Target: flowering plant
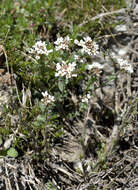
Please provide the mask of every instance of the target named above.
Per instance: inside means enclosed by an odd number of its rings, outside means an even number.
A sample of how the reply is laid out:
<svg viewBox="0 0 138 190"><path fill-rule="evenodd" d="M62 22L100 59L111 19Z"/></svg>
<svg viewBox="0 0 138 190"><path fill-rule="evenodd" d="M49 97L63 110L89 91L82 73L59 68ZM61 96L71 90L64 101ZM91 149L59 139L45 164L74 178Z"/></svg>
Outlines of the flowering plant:
<svg viewBox="0 0 138 190"><path fill-rule="evenodd" d="M98 62L93 61L91 64L87 63L87 59L86 59L84 54L88 55L89 56L96 56L100 53L99 50L99 45L88 36L80 40L74 39L74 40L67 36L63 38L60 35L54 43L50 45L50 49L47 43L43 41L37 41L29 50L29 54L33 55L38 62L43 54L45 57L46 63L44 67L43 68L42 74L46 72L43 70L49 70L51 73L51 75L44 74L43 77L44 84L46 80L53 80L57 81L58 86L54 83L50 88L54 89L58 87L60 91L65 91L63 92L67 95L65 92L67 90L68 92L68 89L66 89L66 85L74 81L80 82L82 81L82 77L87 78L84 72L88 71L92 71L97 78L103 69L103 65L102 65ZM120 69L130 73L134 72L133 71L133 69L131 65L125 60L121 58L118 58L117 60L120 66ZM54 101L54 96L49 96L46 88L46 92L41 94L45 97L42 99L45 104L49 104L49 103ZM84 92L82 100L83 103L88 103L89 98L90 100L90 95L85 94L85 89ZM72 52L71 47L72 49L72 45L77 46L79 46L77 50ZM41 67L41 62L37 68L37 72L40 68L39 67ZM88 76L90 82L91 80L89 75L89 77ZM81 48L80 50L79 48L80 46ZM85 81L87 81L86 78ZM47 86L49 86L48 83ZM82 73L83 75L80 74Z"/></svg>

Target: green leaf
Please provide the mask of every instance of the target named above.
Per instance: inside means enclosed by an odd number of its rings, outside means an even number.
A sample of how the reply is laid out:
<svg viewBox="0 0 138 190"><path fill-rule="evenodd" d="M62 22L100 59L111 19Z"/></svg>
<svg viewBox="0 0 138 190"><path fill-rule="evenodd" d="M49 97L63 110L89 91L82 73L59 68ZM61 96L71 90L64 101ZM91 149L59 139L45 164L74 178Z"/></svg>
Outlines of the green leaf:
<svg viewBox="0 0 138 190"><path fill-rule="evenodd" d="M46 105L45 104L40 102L39 105L40 108L42 112L44 112L46 108Z"/></svg>
<svg viewBox="0 0 138 190"><path fill-rule="evenodd" d="M2 137L0 137L0 146L1 146L3 142Z"/></svg>
<svg viewBox="0 0 138 190"><path fill-rule="evenodd" d="M58 83L59 90L62 92L64 91L64 86L65 86L63 81L60 80Z"/></svg>
<svg viewBox="0 0 138 190"><path fill-rule="evenodd" d="M36 127L39 127L40 125L40 123L36 121L34 123L33 121L33 125Z"/></svg>
<svg viewBox="0 0 138 190"><path fill-rule="evenodd" d="M7 155L11 157L16 158L18 155L18 153L15 148L11 147L7 152Z"/></svg>
<svg viewBox="0 0 138 190"><path fill-rule="evenodd" d="M37 117L37 121L44 123L46 122L46 116L44 115L38 115Z"/></svg>
<svg viewBox="0 0 138 190"><path fill-rule="evenodd" d="M64 134L64 132L60 130L61 131L56 132L55 135L58 139L59 138Z"/></svg>

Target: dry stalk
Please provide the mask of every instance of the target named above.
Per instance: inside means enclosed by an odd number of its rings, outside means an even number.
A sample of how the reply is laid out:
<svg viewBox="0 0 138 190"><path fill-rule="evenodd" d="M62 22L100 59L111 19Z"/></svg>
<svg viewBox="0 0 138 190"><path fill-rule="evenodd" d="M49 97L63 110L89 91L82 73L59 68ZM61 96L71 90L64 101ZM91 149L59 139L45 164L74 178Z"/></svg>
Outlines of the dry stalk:
<svg viewBox="0 0 138 190"><path fill-rule="evenodd" d="M5 57L6 61L6 65L8 74L10 74L9 70L8 59L5 48L3 47L5 46L0 45L0 53L3 53Z"/></svg>
<svg viewBox="0 0 138 190"><path fill-rule="evenodd" d="M92 18L87 21L85 21L78 26L81 27L91 21L93 21L97 19L100 19L104 17L109 16L114 14L125 13L127 9L124 8L114 11L103 13L99 14L96 16Z"/></svg>

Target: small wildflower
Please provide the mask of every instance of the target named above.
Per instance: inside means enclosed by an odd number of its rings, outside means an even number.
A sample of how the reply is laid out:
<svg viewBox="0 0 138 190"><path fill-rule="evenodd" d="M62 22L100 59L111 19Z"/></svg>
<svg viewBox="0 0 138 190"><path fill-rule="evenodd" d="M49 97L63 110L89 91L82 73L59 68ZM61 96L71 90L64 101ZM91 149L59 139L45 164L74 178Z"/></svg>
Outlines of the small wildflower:
<svg viewBox="0 0 138 190"><path fill-rule="evenodd" d="M49 51L48 49L45 53L47 56L54 51L51 49Z"/></svg>
<svg viewBox="0 0 138 190"><path fill-rule="evenodd" d="M77 45L82 47L81 52L84 53L88 53L88 55L95 55L99 54L99 50L98 52L99 47L97 43L96 45L96 42L93 42L91 38L88 36L83 38L85 39L83 40L81 39L80 41L76 40L74 40L74 43Z"/></svg>
<svg viewBox="0 0 138 190"><path fill-rule="evenodd" d="M49 95L47 91L43 92L42 91L43 99L41 101L45 103L46 105L51 103L55 101L54 96Z"/></svg>
<svg viewBox="0 0 138 190"><path fill-rule="evenodd" d="M91 95L90 94L86 94L82 99L81 101L84 103L87 103L87 105L89 101L91 97Z"/></svg>
<svg viewBox="0 0 138 190"><path fill-rule="evenodd" d="M40 56L36 55L35 58L37 60L41 59L40 58Z"/></svg>
<svg viewBox="0 0 138 190"><path fill-rule="evenodd" d="M36 51L34 49L30 48L28 52L31 54L32 54Z"/></svg>
<svg viewBox="0 0 138 190"><path fill-rule="evenodd" d="M87 69L89 70L94 69L98 69L99 70L103 69L103 66L97 62L93 62L93 64L89 65L87 65Z"/></svg>
<svg viewBox="0 0 138 190"><path fill-rule="evenodd" d="M74 60L78 60L79 58L79 56L75 54L74 56Z"/></svg>
<svg viewBox="0 0 138 190"><path fill-rule="evenodd" d="M67 79L73 77L77 77L77 74L75 74L71 73L75 70L76 64L75 62L69 63L68 64L64 61L61 62L63 63L57 63L56 66L56 70L57 72L55 74L56 77L61 76L61 77L66 76Z"/></svg>
<svg viewBox="0 0 138 190"><path fill-rule="evenodd" d="M47 51L46 44L47 43L40 41L38 41L34 44L36 45L31 46L33 47L29 49L29 53L32 54L36 54L35 59L38 60L40 59L40 55L44 55L48 56L49 54L50 53L54 51L52 49L48 50Z"/></svg>
<svg viewBox="0 0 138 190"><path fill-rule="evenodd" d="M76 45L83 47L85 46L85 42L83 40L77 41L79 40L75 39L74 42Z"/></svg>
<svg viewBox="0 0 138 190"><path fill-rule="evenodd" d="M57 50L55 51L62 50L68 50L69 48L69 41L71 40L69 36L64 37L66 38L60 37L53 43L56 45L55 49Z"/></svg>
<svg viewBox="0 0 138 190"><path fill-rule="evenodd" d="M39 41L37 41L33 47L33 48L35 51L36 52L39 54L45 54L46 50L47 51L45 42Z"/></svg>
<svg viewBox="0 0 138 190"><path fill-rule="evenodd" d="M132 65L127 62L128 61L121 58L117 58L117 60L120 66L120 69L124 70L129 73L133 73L133 69Z"/></svg>
<svg viewBox="0 0 138 190"><path fill-rule="evenodd" d="M83 57L80 61L80 63L86 63L88 61L84 58Z"/></svg>

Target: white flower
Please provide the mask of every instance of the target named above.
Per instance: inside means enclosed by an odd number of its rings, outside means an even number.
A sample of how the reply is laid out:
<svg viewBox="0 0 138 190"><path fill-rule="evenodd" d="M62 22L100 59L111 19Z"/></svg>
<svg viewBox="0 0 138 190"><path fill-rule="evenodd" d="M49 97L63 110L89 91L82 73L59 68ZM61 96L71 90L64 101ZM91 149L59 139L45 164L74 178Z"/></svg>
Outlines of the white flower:
<svg viewBox="0 0 138 190"><path fill-rule="evenodd" d="M41 59L40 58L40 56L36 55L35 58L37 60Z"/></svg>
<svg viewBox="0 0 138 190"><path fill-rule="evenodd" d="M74 57L75 60L78 60L79 58L79 56L75 54Z"/></svg>
<svg viewBox="0 0 138 190"><path fill-rule="evenodd" d="M54 96L49 95L47 91L43 92L42 93L43 97L44 97L41 101L45 103L46 105L51 103L55 101Z"/></svg>
<svg viewBox="0 0 138 190"><path fill-rule="evenodd" d="M117 58L117 60L119 64L121 67L128 64L129 63L125 60L121 58Z"/></svg>
<svg viewBox="0 0 138 190"><path fill-rule="evenodd" d="M57 50L55 51L62 50L68 50L69 48L69 41L71 40L69 36L64 37L66 38L61 37L57 38L57 40L53 43L56 45L55 49Z"/></svg>
<svg viewBox="0 0 138 190"><path fill-rule="evenodd" d="M85 46L85 42L83 40L77 41L79 40L75 39L74 42L76 45L83 47Z"/></svg>
<svg viewBox="0 0 138 190"><path fill-rule="evenodd" d="M54 51L51 49L50 50L46 50L45 53L47 56Z"/></svg>
<svg viewBox="0 0 138 190"><path fill-rule="evenodd" d="M46 46L45 42L39 41L37 41L33 47L35 51L39 54L45 54L46 50Z"/></svg>
<svg viewBox="0 0 138 190"><path fill-rule="evenodd" d="M89 100L91 97L91 96L92 95L88 94L86 95Z"/></svg>
<svg viewBox="0 0 138 190"><path fill-rule="evenodd" d="M76 40L75 38L74 42L77 46L79 42L77 39Z"/></svg>
<svg viewBox="0 0 138 190"><path fill-rule="evenodd" d="M86 66L88 70L95 69L100 69L98 70L103 69L103 66L97 62L93 62L93 64L89 65Z"/></svg>
<svg viewBox="0 0 138 190"><path fill-rule="evenodd" d="M34 44L36 45L31 46L33 47L29 49L29 53L34 54L36 54L35 58L38 60L40 59L40 55L44 55L48 56L49 54L50 53L54 51L52 49L48 50L47 51L46 44L47 43L40 41L38 41Z"/></svg>
<svg viewBox="0 0 138 190"><path fill-rule="evenodd" d="M131 64L127 62L128 61L121 58L117 58L118 64L120 65L120 69L124 70L129 73L133 73L133 68Z"/></svg>
<svg viewBox="0 0 138 190"><path fill-rule="evenodd" d="M91 37L87 36L88 37L84 37L85 42L87 42L92 41Z"/></svg>
<svg viewBox="0 0 138 190"><path fill-rule="evenodd" d="M128 66L124 68L128 73L133 73L133 67L130 65L128 65Z"/></svg>
<svg viewBox="0 0 138 190"><path fill-rule="evenodd" d="M84 58L83 57L80 61L80 63L86 63L87 60Z"/></svg>
<svg viewBox="0 0 138 190"><path fill-rule="evenodd" d="M85 39L83 40L81 39L80 41L76 40L74 40L74 43L77 45L82 47L81 52L84 53L88 53L88 55L96 55L100 52L98 51L99 47L97 43L96 45L96 42L93 42L91 38L88 36L83 38Z"/></svg>
<svg viewBox="0 0 138 190"><path fill-rule="evenodd" d="M56 66L56 70L57 72L55 74L56 77L60 76L61 77L66 76L67 79L73 77L77 77L77 74L75 74L71 73L75 70L76 64L75 62L69 63L68 64L64 61L61 62L63 63L57 63Z"/></svg>
<svg viewBox="0 0 138 190"><path fill-rule="evenodd" d="M28 52L31 54L33 54L35 52L34 49L30 48Z"/></svg>
<svg viewBox="0 0 138 190"><path fill-rule="evenodd" d="M64 38L66 39L64 40L69 42L71 40L69 36L67 36Z"/></svg>
<svg viewBox="0 0 138 190"><path fill-rule="evenodd" d="M86 94L82 99L81 101L84 103L87 103L87 105L89 101L91 97L91 95L90 94Z"/></svg>
<svg viewBox="0 0 138 190"><path fill-rule="evenodd" d="M61 44L62 42L63 44L63 39L64 41L63 37L60 37L56 39L58 40L53 43L57 45L57 46Z"/></svg>
<svg viewBox="0 0 138 190"><path fill-rule="evenodd" d="M44 92L42 92L43 97L47 97L48 96L48 92L46 91Z"/></svg>

